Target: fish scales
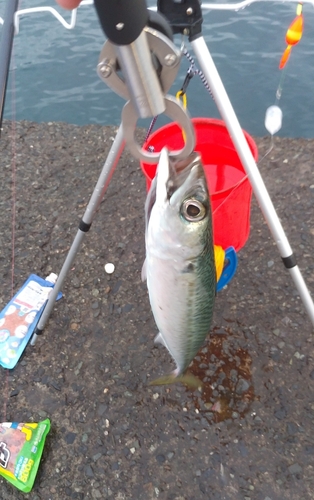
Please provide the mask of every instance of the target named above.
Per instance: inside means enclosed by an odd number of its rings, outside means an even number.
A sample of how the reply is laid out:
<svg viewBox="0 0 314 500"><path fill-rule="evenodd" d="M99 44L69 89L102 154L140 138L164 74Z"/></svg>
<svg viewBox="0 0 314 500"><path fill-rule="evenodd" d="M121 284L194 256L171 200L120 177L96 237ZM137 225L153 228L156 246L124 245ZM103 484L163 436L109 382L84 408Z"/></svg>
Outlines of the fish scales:
<svg viewBox="0 0 314 500"><path fill-rule="evenodd" d="M204 341L209 332L212 319L216 290L216 275L212 234L212 217L209 196L204 173L199 156L195 154L185 162L178 162L175 166L170 163L167 150L162 150L156 176L154 180L146 202L146 260L143 267L143 278L147 278L147 283L151 307L155 320L160 332L155 340L164 344L176 362L177 368L173 374L173 378L182 376Z"/></svg>

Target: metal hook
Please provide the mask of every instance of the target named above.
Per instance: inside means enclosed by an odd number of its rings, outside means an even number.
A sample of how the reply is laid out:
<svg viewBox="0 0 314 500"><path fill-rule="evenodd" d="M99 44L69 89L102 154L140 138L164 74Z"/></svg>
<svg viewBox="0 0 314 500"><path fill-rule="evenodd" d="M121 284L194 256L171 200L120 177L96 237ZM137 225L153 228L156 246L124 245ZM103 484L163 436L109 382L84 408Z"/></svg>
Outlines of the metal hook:
<svg viewBox="0 0 314 500"><path fill-rule="evenodd" d="M192 153L195 147L195 134L192 122L188 113L177 99L172 96L168 95L164 98L166 108L164 114L175 121L182 129L183 135L185 142L184 146L181 150L170 151L170 155L175 158L184 159ZM158 163L160 154L160 152L151 152L143 150L136 141L134 135L138 118L138 117L130 100L125 105L122 111L122 125L124 137L127 145L132 155L138 159L150 163Z"/></svg>

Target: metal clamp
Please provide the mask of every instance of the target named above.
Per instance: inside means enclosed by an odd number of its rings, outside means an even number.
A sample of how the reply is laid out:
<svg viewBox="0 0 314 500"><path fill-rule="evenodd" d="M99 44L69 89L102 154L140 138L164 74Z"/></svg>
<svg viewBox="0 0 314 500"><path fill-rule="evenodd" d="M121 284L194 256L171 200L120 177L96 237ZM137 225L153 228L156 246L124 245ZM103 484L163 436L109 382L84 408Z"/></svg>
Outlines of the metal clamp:
<svg viewBox="0 0 314 500"><path fill-rule="evenodd" d="M194 151L195 145L195 134L192 122L188 113L177 99L172 96L168 95L164 97L166 108L164 114L181 126L185 144L183 148L179 150L170 151L170 156L179 159L183 159L190 155ZM150 163L158 163L160 152L155 153L146 151L135 141L135 131L138 118L132 103L128 101L123 108L122 113L122 128L127 147L133 156L138 159Z"/></svg>
<svg viewBox="0 0 314 500"><path fill-rule="evenodd" d="M181 52L174 44L171 40L160 32L152 28L145 27L145 31L148 43L152 56L156 60L157 70L163 93L166 94L172 85L177 75L181 58ZM128 101L130 98L130 94L127 86L125 82L118 73L121 70L117 57L116 47L110 41L106 41L100 54L99 61L97 68L97 72L100 78L116 93Z"/></svg>

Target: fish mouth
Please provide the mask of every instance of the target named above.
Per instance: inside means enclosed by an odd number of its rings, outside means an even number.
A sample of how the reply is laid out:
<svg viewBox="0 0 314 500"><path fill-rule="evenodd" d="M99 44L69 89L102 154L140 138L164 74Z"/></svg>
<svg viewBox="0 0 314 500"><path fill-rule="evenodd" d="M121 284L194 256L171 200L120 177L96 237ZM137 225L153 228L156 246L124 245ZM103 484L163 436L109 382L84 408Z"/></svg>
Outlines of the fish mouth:
<svg viewBox="0 0 314 500"><path fill-rule="evenodd" d="M204 180L204 174L201 161L200 153L194 152L184 159L180 159L178 160L171 157L167 148L163 148L160 155L157 174L156 199L170 202L171 199L176 191L185 184L185 183L190 176L193 177L189 180L196 182L200 179Z"/></svg>

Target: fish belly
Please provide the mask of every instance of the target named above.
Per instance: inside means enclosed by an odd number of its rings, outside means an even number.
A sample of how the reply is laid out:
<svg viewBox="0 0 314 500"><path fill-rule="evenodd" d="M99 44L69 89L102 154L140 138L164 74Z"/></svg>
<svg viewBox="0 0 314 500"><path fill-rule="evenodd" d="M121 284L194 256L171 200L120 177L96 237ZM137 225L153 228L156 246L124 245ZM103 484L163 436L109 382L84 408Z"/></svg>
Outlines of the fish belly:
<svg viewBox="0 0 314 500"><path fill-rule="evenodd" d="M154 255L147 255L147 283L151 306L155 321L167 348L177 364L178 373L183 373L192 360L203 343L206 336L209 332L213 310L215 291L214 276L204 276L204 273L212 272L210 266L204 270L199 269L195 266L195 272L186 272L187 264L178 265L175 260L159 258ZM210 281L213 281L213 286L207 286Z"/></svg>

